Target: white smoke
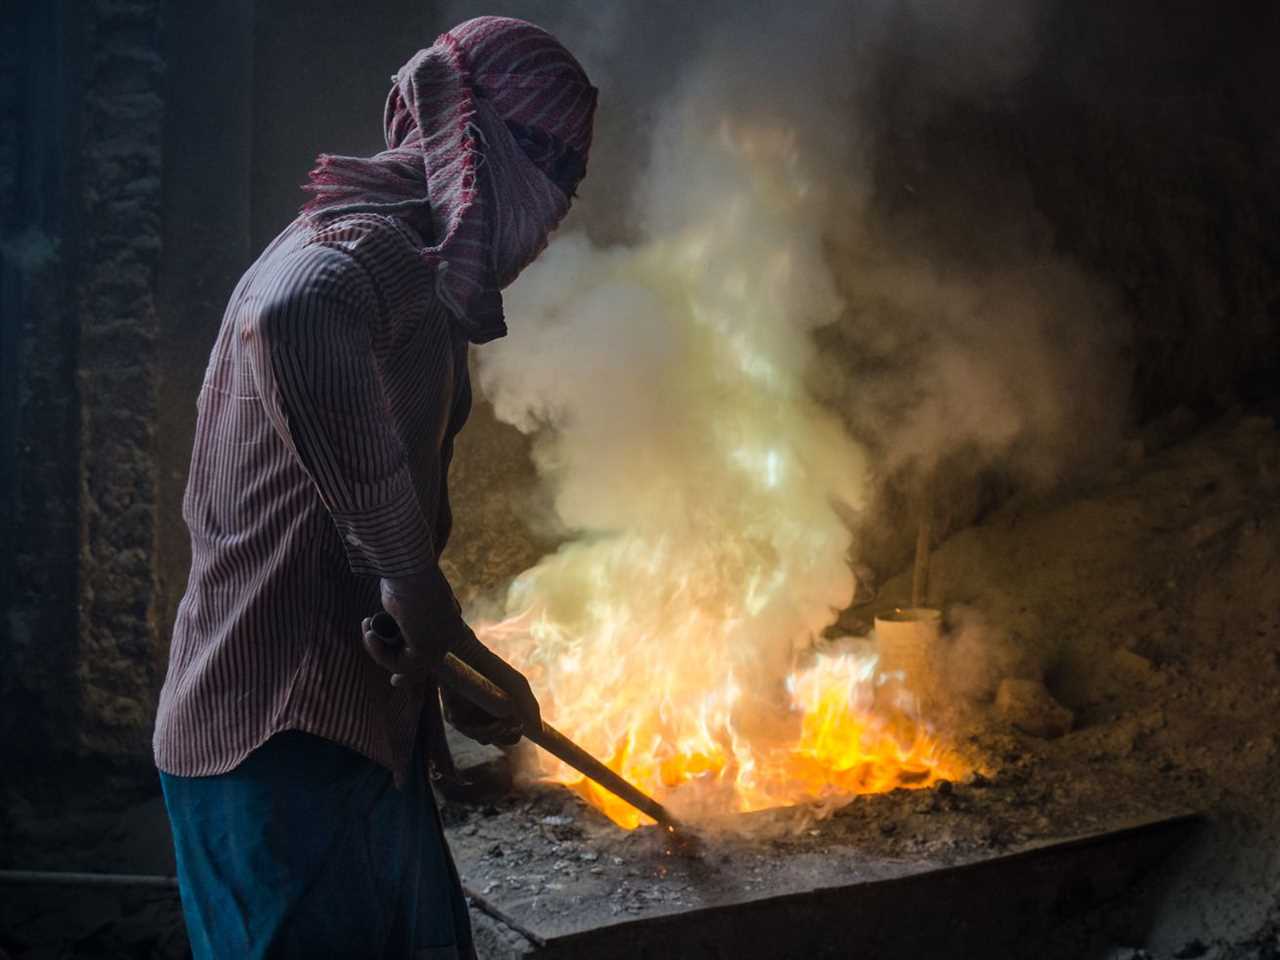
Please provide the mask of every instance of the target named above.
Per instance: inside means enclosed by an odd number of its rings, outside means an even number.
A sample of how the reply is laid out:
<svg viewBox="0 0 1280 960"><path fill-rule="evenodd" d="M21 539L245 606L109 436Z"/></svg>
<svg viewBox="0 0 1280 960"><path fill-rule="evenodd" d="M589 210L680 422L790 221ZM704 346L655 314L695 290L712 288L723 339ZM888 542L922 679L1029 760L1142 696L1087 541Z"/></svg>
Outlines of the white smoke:
<svg viewBox="0 0 1280 960"><path fill-rule="evenodd" d="M738 623L724 663L743 653L777 680L793 649L820 631L851 598L853 582L847 563L850 538L832 503L858 504L864 475L860 452L833 415L816 404L803 385L816 353L810 330L836 320L842 307L811 214L821 196L802 166L793 135L786 129L742 126L692 108L673 113L669 133L652 166L653 182L680 181L686 202L672 204L668 193L648 208L651 240L602 249L580 234L566 234L508 292L512 334L483 352L479 379L499 418L538 435L536 454L540 470L554 485L556 514L579 538L516 582L509 612L549 605L582 636L600 627L583 603L642 607L608 613L655 644L682 643L683 605L662 611L669 590L696 589L702 613Z"/></svg>
<svg viewBox="0 0 1280 960"><path fill-rule="evenodd" d="M1034 6L988 2L967 6L884 0L851 8L847 3L602 6L517 3L500 10L543 23L579 54L601 91L596 148L574 220L505 295L511 335L479 352L479 383L500 419L533 436L536 465L551 490L565 545L512 582L505 613L525 617L488 638L530 674L554 723L686 812L721 803L740 810L803 799L851 784L822 780L841 764L808 763L810 781L782 783L762 758L780 743L799 743L802 706L788 700L785 678L804 666L803 651L852 599L856 531L876 527L876 484L906 469L929 470L959 454L1047 483L1098 446L1115 418L1115 345L1106 333L1107 301L1076 269L1059 261L1021 182L993 218L954 216L954 195L894 211L886 145L956 101L996 97L1035 63L1037 17ZM828 700L834 717L858 714L856 691ZM708 769L728 795L707 796ZM911 760L937 769L927 744ZM903 118L880 110L887 101L909 108ZM838 738L855 751L863 733Z"/></svg>
<svg viewBox="0 0 1280 960"><path fill-rule="evenodd" d="M638 436L655 425L613 367L670 357L673 333L661 311L646 310L645 291L592 288L592 298L617 297L606 310L575 303L569 311L584 320L571 335L563 321L536 333L550 295L568 299L588 256L612 256L704 218L736 190L712 134L723 121L789 133L792 169L772 171L817 195L804 221L757 239L759 250L800 249L826 260L823 283L841 298L843 310L819 312L827 327L805 373L806 381L873 456L872 472L882 479L904 469L928 470L961 453L975 470L991 464L1041 486L1109 455L1124 422L1123 325L1108 293L1053 252L1053 239L1019 170L986 173L984 198L973 199L972 157L939 155L920 184L896 166L899 141L925 138L935 118L958 105L987 105L1009 95L1034 67L1042 45L1044 4L1025 0L812 2L797 8L754 0L691 5L665 0L642 4L523 1L483 10L533 19L557 34L577 54L602 92L591 169L559 252L534 269L506 297L514 339L529 359L512 363L509 348L482 351L485 387L501 394L500 417L528 429L531 417L578 408L584 430ZM586 350L595 371L569 386L561 372ZM814 327L804 302L785 306L790 330ZM544 464L558 484L573 480L543 445ZM475 3L453 3L448 12L454 21L481 12ZM712 268L753 270L754 251L742 248L739 261ZM894 191L933 191L905 205L894 200ZM598 387L619 397L600 404Z"/></svg>

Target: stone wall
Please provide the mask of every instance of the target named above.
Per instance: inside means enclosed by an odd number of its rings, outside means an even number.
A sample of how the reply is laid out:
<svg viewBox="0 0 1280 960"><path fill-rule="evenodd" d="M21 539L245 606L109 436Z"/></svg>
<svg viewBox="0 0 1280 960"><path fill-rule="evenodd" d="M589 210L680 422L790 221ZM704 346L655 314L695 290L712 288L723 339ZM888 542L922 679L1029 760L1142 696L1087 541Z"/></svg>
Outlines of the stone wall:
<svg viewBox="0 0 1280 960"><path fill-rule="evenodd" d="M82 712L78 730L81 751L108 756L145 756L148 747L156 673L161 669L152 612L155 599L156 475L154 452L157 318L155 288L161 248L161 196L164 64L161 55L161 0L98 0L82 8L81 22L87 35L81 146L82 264L78 285L80 426L81 430L80 507L81 516L80 637L77 676Z"/></svg>

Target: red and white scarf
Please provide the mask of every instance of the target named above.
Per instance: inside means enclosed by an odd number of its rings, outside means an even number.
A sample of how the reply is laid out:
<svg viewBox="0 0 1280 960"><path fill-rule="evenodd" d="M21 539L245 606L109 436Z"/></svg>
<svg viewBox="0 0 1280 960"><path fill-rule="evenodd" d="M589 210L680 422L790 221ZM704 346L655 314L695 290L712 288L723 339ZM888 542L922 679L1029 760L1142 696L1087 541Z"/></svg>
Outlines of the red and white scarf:
<svg viewBox="0 0 1280 960"><path fill-rule="evenodd" d="M574 190L586 171L597 93L577 61L551 34L523 20L482 16L458 25L408 61L395 75L383 115L387 150L369 158L321 155L305 189L313 195L303 210L319 215L358 210L408 212L427 207L434 236L421 255L436 269L436 291L475 344L505 335L501 292L545 247L550 233L567 213Z"/></svg>

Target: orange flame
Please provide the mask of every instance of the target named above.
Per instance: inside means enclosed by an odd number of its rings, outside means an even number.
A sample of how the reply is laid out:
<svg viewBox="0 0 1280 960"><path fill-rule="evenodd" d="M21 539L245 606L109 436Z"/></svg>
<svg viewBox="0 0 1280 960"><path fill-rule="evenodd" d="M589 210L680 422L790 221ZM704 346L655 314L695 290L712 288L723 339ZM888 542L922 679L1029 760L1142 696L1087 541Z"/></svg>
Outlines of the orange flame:
<svg viewBox="0 0 1280 960"><path fill-rule="evenodd" d="M546 719L596 754L617 773L686 818L833 800L905 787L927 787L942 779L956 779L967 773L966 765L929 734L911 709L877 707L875 656L847 652L817 655L810 665L787 676L788 707L773 730L744 735L736 721L744 696L731 672L679 707L656 693L663 686L658 676L636 677L635 684L611 684L607 695L576 685L572 704L551 697L543 703ZM620 826L631 830L652 820L556 759L544 755L543 778L568 786ZM536 678L547 679L546 664L538 664L531 638L539 627L528 614L479 628L485 641L504 651ZM569 661L569 674L580 672L581 665Z"/></svg>

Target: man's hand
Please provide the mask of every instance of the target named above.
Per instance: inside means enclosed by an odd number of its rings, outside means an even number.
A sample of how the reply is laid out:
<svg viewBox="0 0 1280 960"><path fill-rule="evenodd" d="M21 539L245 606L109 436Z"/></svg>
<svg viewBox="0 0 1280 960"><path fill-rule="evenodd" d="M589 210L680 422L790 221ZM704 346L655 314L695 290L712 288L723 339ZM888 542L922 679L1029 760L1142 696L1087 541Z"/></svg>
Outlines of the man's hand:
<svg viewBox="0 0 1280 960"><path fill-rule="evenodd" d="M523 725L512 717L497 717L462 697L448 687L442 687L440 691L445 718L451 726L467 737L481 743L502 746L514 746L523 736Z"/></svg>
<svg viewBox="0 0 1280 960"><path fill-rule="evenodd" d="M507 722L513 722L521 732L540 731L542 724L539 704L525 676L488 648L467 628L465 637L452 648L452 652L503 690L511 700L512 714ZM462 714L464 724L472 725L469 712ZM461 732L472 735L466 728L455 723ZM483 736L489 734L483 727L480 732ZM490 716L486 711L480 710L481 715ZM484 742L481 736L474 737ZM517 734L512 742L520 738ZM493 742L503 742L495 738Z"/></svg>
<svg viewBox="0 0 1280 960"><path fill-rule="evenodd" d="M371 617L361 622L364 647L372 659L391 674L390 682L395 686L407 683L423 683L428 679L458 636L458 629L450 621L455 620L465 629L454 609L450 591L447 606L443 601L438 580L442 574L398 580L383 579L381 592L383 608L396 620L400 634L394 642L388 642L372 629Z"/></svg>
<svg viewBox="0 0 1280 960"><path fill-rule="evenodd" d="M438 570L430 574L404 580L382 580L382 607L396 620L401 634L397 642L389 643L372 629L371 617L362 622L363 643L371 658L391 674L391 684L423 683L430 677L448 652L452 652L503 690L512 701L512 717L499 718L469 704L460 705L461 697L445 694L445 705L456 728L482 742L514 743L524 730L541 729L540 707L525 677L481 643L462 618L447 582Z"/></svg>

